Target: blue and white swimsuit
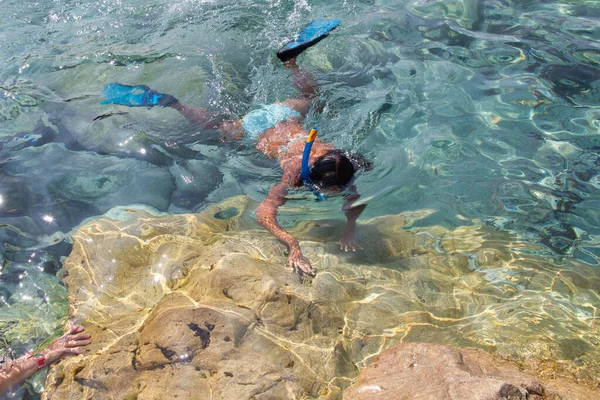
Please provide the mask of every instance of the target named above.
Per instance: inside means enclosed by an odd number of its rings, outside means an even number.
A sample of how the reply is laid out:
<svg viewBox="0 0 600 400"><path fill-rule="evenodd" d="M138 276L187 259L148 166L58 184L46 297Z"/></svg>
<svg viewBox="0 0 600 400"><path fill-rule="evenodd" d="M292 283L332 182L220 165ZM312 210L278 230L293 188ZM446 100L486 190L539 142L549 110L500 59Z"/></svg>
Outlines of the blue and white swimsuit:
<svg viewBox="0 0 600 400"><path fill-rule="evenodd" d="M242 120L242 126L246 133L248 138L252 139L256 139L267 130L274 127L279 122L288 120L292 118L296 118L301 117L301 114L295 110L283 104L271 104L269 105L265 105L258 109L252 111L245 116Z"/></svg>

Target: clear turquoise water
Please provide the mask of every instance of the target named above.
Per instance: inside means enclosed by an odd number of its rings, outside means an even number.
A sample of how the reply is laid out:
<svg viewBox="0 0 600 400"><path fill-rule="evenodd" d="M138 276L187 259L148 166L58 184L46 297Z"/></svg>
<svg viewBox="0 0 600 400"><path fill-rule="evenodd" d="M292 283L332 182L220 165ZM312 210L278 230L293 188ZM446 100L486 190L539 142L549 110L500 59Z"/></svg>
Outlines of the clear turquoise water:
<svg viewBox="0 0 600 400"><path fill-rule="evenodd" d="M308 21L317 17L341 18L344 25L299 60L302 66L314 73L321 84L325 109L322 115L312 115L307 123L318 122L323 136L342 148L362 152L374 161L375 169L357 180L361 191L369 198L365 218L428 208L436 212L417 223L422 227L441 225L455 227L481 222L515 235L520 242L532 244L551 264L568 270L574 261L600 269L600 3L593 1L549 1L527 2L495 1L174 1L51 1L35 2L3 0L0 27L0 233L3 263L0 279L0 325L5 337L4 350L19 354L37 344L56 329L56 321L66 314L65 292L55 274L70 249L68 233L86 218L100 215L117 205L144 204L169 213L192 212L240 193L260 201L279 177L278 166L245 144L220 145L215 138L184 121L175 111L162 109L126 109L99 105L100 93L105 83L143 84L174 95L187 104L243 115L255 106L285 99L294 93L288 74L273 54ZM335 214L340 204L317 205L298 201L282 213L283 222ZM594 311L600 305L596 299L590 302Z"/></svg>

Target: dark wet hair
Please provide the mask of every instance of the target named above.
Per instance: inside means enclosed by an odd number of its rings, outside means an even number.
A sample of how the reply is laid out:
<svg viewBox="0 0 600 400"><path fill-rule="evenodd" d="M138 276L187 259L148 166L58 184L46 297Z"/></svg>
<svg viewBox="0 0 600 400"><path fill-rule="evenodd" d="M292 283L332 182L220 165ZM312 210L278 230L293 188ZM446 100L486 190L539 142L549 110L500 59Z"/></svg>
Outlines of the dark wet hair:
<svg viewBox="0 0 600 400"><path fill-rule="evenodd" d="M318 158L313 164L310 170L310 178L312 182L326 187L345 186L351 181L355 173L360 169L367 171L371 169L373 164L360 154L350 154L337 150L333 150Z"/></svg>

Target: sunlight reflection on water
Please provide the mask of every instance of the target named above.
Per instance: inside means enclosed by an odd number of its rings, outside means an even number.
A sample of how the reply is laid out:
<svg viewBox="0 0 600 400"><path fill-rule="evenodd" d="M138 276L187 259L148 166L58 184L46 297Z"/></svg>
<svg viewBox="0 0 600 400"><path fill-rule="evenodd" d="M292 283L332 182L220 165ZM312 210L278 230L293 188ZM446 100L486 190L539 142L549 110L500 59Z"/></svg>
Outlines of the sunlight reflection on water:
<svg viewBox="0 0 600 400"><path fill-rule="evenodd" d="M463 317L478 327L464 337L499 351L514 338L485 335L496 326L516 326L532 337L551 338L552 344L539 349L539 358L555 353L568 360L578 358L579 350L596 357L599 338L596 311L599 305L596 268L600 265L600 154L600 23L600 8L595 1L559 1L517 4L500 1L396 1L331 3L296 1L239 2L190 1L146 3L105 1L97 2L5 2L0 57L6 61L0 74L0 233L4 246L0 279L1 313L7 324L26 324L28 335L7 335L7 345L18 352L40 342L64 316L65 304L32 325L11 311L14 307L37 307L48 298L65 300L56 274L71 248L69 232L87 218L101 215L117 205L142 204L170 214L194 212L242 193L260 202L279 177L278 167L245 143L222 144L169 109L125 109L98 104L105 83L146 84L190 104L241 116L259 104L280 101L295 93L288 73L279 64L273 53L313 17L342 18L343 26L300 58L301 65L314 73L322 86L323 115L311 114L307 124L318 122L324 139L372 158L376 168L356 181L368 205L364 218L434 210L410 226L426 236L439 227L459 229L482 221L501 234L497 246L511 251L474 253L459 249L471 262L462 297L475 302ZM281 218L292 227L315 218L340 217L338 203L319 204L300 199L283 208ZM481 307L468 289L474 273L492 296L518 298L517 304ZM402 268L400 260L386 264L386 259L366 249L362 257L370 256L388 268ZM503 261L482 268L482 253ZM448 302L454 293L422 289ZM395 255L396 240L383 243ZM448 330L462 331L460 322Z"/></svg>

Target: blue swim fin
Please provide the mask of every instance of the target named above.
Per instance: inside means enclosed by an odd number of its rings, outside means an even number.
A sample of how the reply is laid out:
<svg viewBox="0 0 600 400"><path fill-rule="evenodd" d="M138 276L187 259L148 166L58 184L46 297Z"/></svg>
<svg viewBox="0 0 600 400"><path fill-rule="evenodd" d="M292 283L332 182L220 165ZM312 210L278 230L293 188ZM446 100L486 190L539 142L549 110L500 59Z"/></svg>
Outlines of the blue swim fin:
<svg viewBox="0 0 600 400"><path fill-rule="evenodd" d="M179 101L171 95L158 93L154 91L145 85L130 86L117 83L110 83L105 86L102 95L106 98L99 104L115 104L133 107L171 106Z"/></svg>
<svg viewBox="0 0 600 400"><path fill-rule="evenodd" d="M278 51L277 56L283 62L295 57L308 48L314 45L326 37L334 29L341 24L341 20L334 20L316 19L303 28L296 40L287 44Z"/></svg>

